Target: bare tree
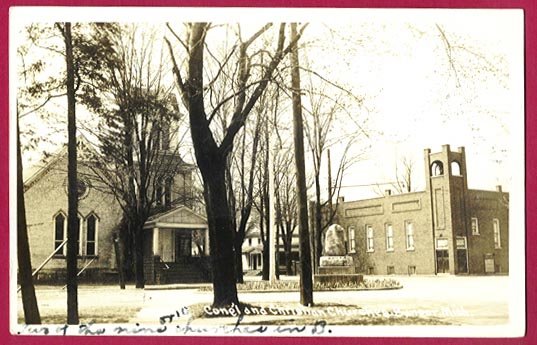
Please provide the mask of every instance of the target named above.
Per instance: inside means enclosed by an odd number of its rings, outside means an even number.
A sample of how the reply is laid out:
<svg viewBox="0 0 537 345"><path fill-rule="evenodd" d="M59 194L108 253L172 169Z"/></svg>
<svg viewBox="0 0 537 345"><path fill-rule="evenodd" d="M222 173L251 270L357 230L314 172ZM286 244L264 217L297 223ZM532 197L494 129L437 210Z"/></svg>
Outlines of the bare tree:
<svg viewBox="0 0 537 345"><path fill-rule="evenodd" d="M188 23L185 30L186 40L175 34L177 41L185 52L186 73L182 72L170 42L169 48L174 64L173 70L177 85L189 114L191 133L197 163L203 179L204 193L209 226L211 256L212 260L214 299L213 306L224 306L238 303L236 281L233 222L226 185L225 173L229 155L232 151L235 137L244 125L245 121L269 83L279 64L295 44L299 37L285 44L285 24L281 24L277 32L277 43L275 49L270 53L265 49L255 49L257 41L269 32L273 24L267 24L246 39L242 38L240 27L237 27L237 41L224 57L217 60L216 72L211 73L207 61L211 56L212 52L207 43L208 32L214 27L207 23ZM232 57L236 58L237 70L227 91L228 97L218 100L211 109L207 107L205 96L214 90L213 85L229 76L221 73ZM211 123L215 115L230 102L233 106L231 118L222 134L221 140L217 141L211 128ZM204 82L206 75L214 77L208 83Z"/></svg>
<svg viewBox="0 0 537 345"><path fill-rule="evenodd" d="M106 81L97 85L102 102L95 104L94 111L99 114L99 127L92 134L97 138L99 150L87 164L102 191L112 194L122 209L126 225L120 232L127 261L133 256L136 288L144 288L143 256L144 240L143 227L148 218L154 213L172 205L172 190L177 197L175 201L187 204L191 194L190 190L173 191L173 180L176 173L186 167L178 152L183 137L180 133L182 118L171 87L164 82L162 57L153 56L155 38L155 34L148 32L140 32L136 26L118 26L114 24L101 24L98 29L107 32L113 27L114 31L108 35L114 50L103 62L103 73L106 77ZM179 142L175 146L169 145L173 138ZM170 131L174 131L175 135L170 136Z"/></svg>
<svg viewBox="0 0 537 345"><path fill-rule="evenodd" d="M234 242L235 250L235 259L237 278L237 283L243 283L242 250L242 245L244 241L248 224L253 206L255 175L255 171L261 133L263 127L262 112L266 110L265 103L265 98L263 95L255 109L257 117L253 130L249 133L246 123L245 130L239 135L240 139L238 147L231 157L232 162L228 165L228 174L227 172L230 203L233 213L235 232L235 238ZM233 179L233 175L238 175L238 178ZM249 136L252 142L246 140ZM247 152L249 147L251 152ZM245 161L249 158L249 162Z"/></svg>
<svg viewBox="0 0 537 345"><path fill-rule="evenodd" d="M276 220L280 237L282 242L285 255L285 259L286 275L292 275L292 244L293 236L297 227L298 211L296 187L296 177L289 168L292 164L292 154L290 150L283 148L283 145L280 145L281 149L275 159L275 200Z"/></svg>
<svg viewBox="0 0 537 345"><path fill-rule="evenodd" d="M17 255L19 271L19 275L21 290L25 323L28 324L40 324L41 320L35 292L35 288L33 283L31 259L28 236L25 207L22 159L18 118L17 119Z"/></svg>
<svg viewBox="0 0 537 345"><path fill-rule="evenodd" d="M337 213L337 204L343 176L345 171L360 158L355 146L360 135L365 134L360 126L354 131L338 127L338 123L347 116L346 109L349 105L347 95L349 91L343 92L339 88L337 97L330 96L333 86L322 79L320 83L315 83L311 77L305 92L308 96L309 104L304 107L306 115L305 132L311 155L313 166L312 176L314 185L315 200L314 207L314 242L315 266L318 266L322 250L322 233L332 222ZM328 162L329 179L327 188L328 194L325 200L321 200L322 196L321 175L324 163L323 157L330 149L337 146L343 152L337 165L335 179L332 181L332 168ZM334 198L336 202L336 208L332 207ZM329 206L327 212L322 212ZM350 97L351 102L354 97ZM345 144L341 148L341 143Z"/></svg>

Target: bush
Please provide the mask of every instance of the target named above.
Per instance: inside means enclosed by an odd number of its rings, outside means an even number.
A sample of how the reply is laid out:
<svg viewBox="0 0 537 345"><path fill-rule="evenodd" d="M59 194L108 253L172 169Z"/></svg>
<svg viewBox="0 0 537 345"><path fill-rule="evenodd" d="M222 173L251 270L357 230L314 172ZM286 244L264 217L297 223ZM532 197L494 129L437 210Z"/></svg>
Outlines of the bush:
<svg viewBox="0 0 537 345"><path fill-rule="evenodd" d="M373 280L369 279L364 279L363 283L357 284L352 282L320 283L314 283L314 291L350 290L361 290L384 289L395 289L402 288L400 282L394 279L377 279ZM237 291L299 291L299 281L277 281L272 284L267 281L247 281L242 284L237 284ZM202 287L200 291L212 291L212 287Z"/></svg>

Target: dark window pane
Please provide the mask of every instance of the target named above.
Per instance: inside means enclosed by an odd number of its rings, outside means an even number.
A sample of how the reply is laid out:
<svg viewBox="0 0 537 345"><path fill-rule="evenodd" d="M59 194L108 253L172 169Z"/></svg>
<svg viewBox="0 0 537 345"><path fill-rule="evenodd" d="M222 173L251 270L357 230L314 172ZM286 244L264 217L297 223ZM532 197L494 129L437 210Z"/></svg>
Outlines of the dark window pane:
<svg viewBox="0 0 537 345"><path fill-rule="evenodd" d="M95 215L94 217L93 215L89 217L87 221L87 241L90 242L95 241L96 221Z"/></svg>
<svg viewBox="0 0 537 345"><path fill-rule="evenodd" d="M59 214L55 219L55 241L59 241L60 243L63 241L64 235L64 226L65 218L63 215Z"/></svg>
<svg viewBox="0 0 537 345"><path fill-rule="evenodd" d="M89 255L95 255L95 243L93 242L87 242L87 247L86 254Z"/></svg>

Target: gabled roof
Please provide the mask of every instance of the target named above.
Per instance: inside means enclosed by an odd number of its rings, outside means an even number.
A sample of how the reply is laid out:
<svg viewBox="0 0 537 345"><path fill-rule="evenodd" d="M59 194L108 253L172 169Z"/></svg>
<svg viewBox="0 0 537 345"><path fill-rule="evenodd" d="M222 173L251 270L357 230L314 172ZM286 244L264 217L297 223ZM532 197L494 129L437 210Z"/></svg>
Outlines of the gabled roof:
<svg viewBox="0 0 537 345"><path fill-rule="evenodd" d="M144 225L144 229L157 228L161 227L164 228L208 228L206 217L197 213L191 209L183 205L181 205L173 209L153 215L148 219Z"/></svg>
<svg viewBox="0 0 537 345"><path fill-rule="evenodd" d="M34 171L26 181L24 182L25 190L27 190L47 174L56 163L67 156L68 152L67 144L64 144L38 169L29 169ZM174 152L159 151L158 154L165 164L172 166L180 167L184 170L191 170L195 169L195 165L185 162L180 156L180 155ZM98 149L83 135L79 134L77 137L78 152L77 153L79 162L89 158L87 157L98 154Z"/></svg>

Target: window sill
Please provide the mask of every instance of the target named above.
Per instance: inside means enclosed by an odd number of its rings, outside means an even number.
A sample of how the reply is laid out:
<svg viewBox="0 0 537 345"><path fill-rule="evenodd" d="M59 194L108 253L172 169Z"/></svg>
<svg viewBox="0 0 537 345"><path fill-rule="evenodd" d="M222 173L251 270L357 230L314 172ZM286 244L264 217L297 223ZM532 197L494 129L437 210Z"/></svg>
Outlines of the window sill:
<svg viewBox="0 0 537 345"><path fill-rule="evenodd" d="M373 253L376 251L372 250L368 250L365 252L369 253Z"/></svg>
<svg viewBox="0 0 537 345"><path fill-rule="evenodd" d="M415 250L415 248L413 247L411 248L407 248L406 251L409 252L414 252Z"/></svg>
<svg viewBox="0 0 537 345"><path fill-rule="evenodd" d="M356 250L351 250L347 253L351 254L355 254L356 252Z"/></svg>
<svg viewBox="0 0 537 345"><path fill-rule="evenodd" d="M478 236L481 234L479 233L472 233L473 236Z"/></svg>
<svg viewBox="0 0 537 345"><path fill-rule="evenodd" d="M77 255L77 259L90 259L97 258L100 256L96 255ZM57 254L52 257L52 258L59 259L66 259L67 257L66 255L62 254Z"/></svg>
<svg viewBox="0 0 537 345"><path fill-rule="evenodd" d="M394 249L387 249L386 252L389 253L395 252L394 251Z"/></svg>

